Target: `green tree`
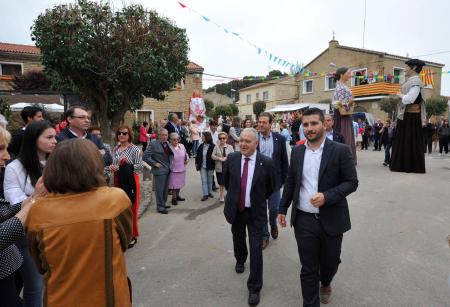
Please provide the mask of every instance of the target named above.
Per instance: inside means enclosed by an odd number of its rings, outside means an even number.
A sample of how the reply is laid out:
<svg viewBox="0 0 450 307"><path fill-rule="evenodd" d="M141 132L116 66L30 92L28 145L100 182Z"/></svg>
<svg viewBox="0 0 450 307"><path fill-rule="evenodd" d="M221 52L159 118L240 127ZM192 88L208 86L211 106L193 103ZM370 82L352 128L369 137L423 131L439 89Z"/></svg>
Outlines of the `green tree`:
<svg viewBox="0 0 450 307"><path fill-rule="evenodd" d="M10 106L6 98L0 97L0 114L1 114L9 121L11 114L12 116L12 111L10 110Z"/></svg>
<svg viewBox="0 0 450 307"><path fill-rule="evenodd" d="M432 116L436 116L444 114L448 109L448 99L444 97L432 97L426 100L426 108L427 118L429 118Z"/></svg>
<svg viewBox="0 0 450 307"><path fill-rule="evenodd" d="M213 117L214 115L214 104L211 100L207 99L204 99L204 102L206 111L206 115L209 117Z"/></svg>
<svg viewBox="0 0 450 307"><path fill-rule="evenodd" d="M238 116L239 114L239 108L234 104L230 104L229 106L232 112L233 117L234 116Z"/></svg>
<svg viewBox="0 0 450 307"><path fill-rule="evenodd" d="M223 105L215 107L214 113L216 117L221 116L223 117L232 116L232 109L228 106L230 105Z"/></svg>
<svg viewBox="0 0 450 307"><path fill-rule="evenodd" d="M400 102L400 98L396 95L390 95L381 99L379 105L381 110L389 114L389 117L394 118L395 118L397 110L398 105Z"/></svg>
<svg viewBox="0 0 450 307"><path fill-rule="evenodd" d="M51 87L51 83L48 77L44 74L42 70L30 70L21 75L15 75L11 81L11 85L14 90L21 91L49 91Z"/></svg>
<svg viewBox="0 0 450 307"><path fill-rule="evenodd" d="M106 140L111 139L111 134L123 120L125 113L141 107L144 96L160 99L164 99L164 92L172 88L185 74L188 61L188 41L185 30L177 27L168 19L160 16L154 11L148 11L140 5L128 5L117 11L113 11L108 1L95 2L87 0L78 0L77 3L57 5L38 16L32 28L32 38L41 51L41 58L46 74L51 80L53 85L60 88L69 87L88 103L98 120Z"/></svg>
<svg viewBox="0 0 450 307"><path fill-rule="evenodd" d="M256 101L253 105L253 112L256 116L257 119L261 113L265 111L266 107L266 102L264 101Z"/></svg>

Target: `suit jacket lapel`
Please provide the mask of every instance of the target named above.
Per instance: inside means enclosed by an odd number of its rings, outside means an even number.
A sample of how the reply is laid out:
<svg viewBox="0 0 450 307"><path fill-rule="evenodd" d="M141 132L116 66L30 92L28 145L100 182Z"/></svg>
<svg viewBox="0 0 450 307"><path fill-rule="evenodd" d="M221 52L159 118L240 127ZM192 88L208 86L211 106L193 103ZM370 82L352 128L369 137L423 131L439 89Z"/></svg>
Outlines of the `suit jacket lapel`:
<svg viewBox="0 0 450 307"><path fill-rule="evenodd" d="M274 157L275 153L277 153L278 142L278 138L276 137L274 133L272 133L273 145L273 150L272 157Z"/></svg>
<svg viewBox="0 0 450 307"><path fill-rule="evenodd" d="M334 143L327 138L326 137L322 155L319 172L319 179L318 177L319 183L325 171L325 169L330 158L333 144Z"/></svg>
<svg viewBox="0 0 450 307"><path fill-rule="evenodd" d="M304 158L306 147L305 145L301 145L300 147L299 158L299 167L297 175L298 177L298 181L296 182L301 182L302 178L302 174L303 168Z"/></svg>

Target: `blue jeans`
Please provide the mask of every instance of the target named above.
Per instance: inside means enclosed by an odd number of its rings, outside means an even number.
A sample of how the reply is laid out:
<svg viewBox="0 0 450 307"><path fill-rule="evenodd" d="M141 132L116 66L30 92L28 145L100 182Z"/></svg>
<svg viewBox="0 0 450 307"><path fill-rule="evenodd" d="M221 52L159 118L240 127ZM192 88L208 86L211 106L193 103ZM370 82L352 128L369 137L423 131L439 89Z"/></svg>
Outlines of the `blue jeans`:
<svg viewBox="0 0 450 307"><path fill-rule="evenodd" d="M192 143L192 155L195 156L196 156L198 147L199 147L199 140L193 140Z"/></svg>
<svg viewBox="0 0 450 307"><path fill-rule="evenodd" d="M384 144L385 155L384 162L388 164L391 162L391 158L390 153L391 144Z"/></svg>
<svg viewBox="0 0 450 307"><path fill-rule="evenodd" d="M200 171L201 178L202 184L203 196L207 196L210 194L212 194L212 184L213 180L214 170L207 170L207 169L202 167Z"/></svg>
<svg viewBox="0 0 450 307"><path fill-rule="evenodd" d="M277 190L273 192L273 193L268 199L269 218L268 221L271 227L273 227L277 226L277 219L280 201L280 190ZM267 223L266 223L264 227L263 239L265 240L269 240L270 236L270 235Z"/></svg>
<svg viewBox="0 0 450 307"><path fill-rule="evenodd" d="M28 251L26 240L22 240L16 243L23 257L23 263L20 269L20 275L23 281L24 288L23 291L23 298L24 306L29 307L38 307L42 306L42 296L43 284L42 275L38 271L34 262L34 261Z"/></svg>

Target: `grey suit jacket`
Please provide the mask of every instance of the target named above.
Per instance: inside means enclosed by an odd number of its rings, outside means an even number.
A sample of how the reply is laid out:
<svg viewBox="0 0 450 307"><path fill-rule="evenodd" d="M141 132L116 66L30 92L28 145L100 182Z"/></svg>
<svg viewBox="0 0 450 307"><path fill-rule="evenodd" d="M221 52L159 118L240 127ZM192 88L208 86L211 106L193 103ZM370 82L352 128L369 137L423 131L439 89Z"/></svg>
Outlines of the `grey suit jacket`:
<svg viewBox="0 0 450 307"><path fill-rule="evenodd" d="M147 147L142 160L149 164L152 168L151 172L155 175L168 175L170 172L171 160L171 156L167 156L164 151L164 148L159 140L153 140ZM159 168L155 167L156 163L159 163L163 166Z"/></svg>

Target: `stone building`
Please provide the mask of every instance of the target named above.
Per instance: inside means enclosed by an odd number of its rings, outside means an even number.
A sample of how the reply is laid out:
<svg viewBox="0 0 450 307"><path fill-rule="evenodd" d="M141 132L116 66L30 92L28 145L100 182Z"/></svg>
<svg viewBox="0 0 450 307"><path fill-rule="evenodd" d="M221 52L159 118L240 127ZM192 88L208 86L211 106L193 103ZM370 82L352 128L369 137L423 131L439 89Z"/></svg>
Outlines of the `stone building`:
<svg viewBox="0 0 450 307"><path fill-rule="evenodd" d="M188 119L189 115L189 107L190 99L195 91L202 92L202 77L204 68L194 62L190 62L187 66L187 72L184 78L177 83L175 87L167 92L165 99L160 101L152 98L145 98L143 105L140 109L134 112L128 112L125 116L125 123L132 125L135 121L138 123L154 121L159 121L162 119L166 119L170 113L176 113L180 119Z"/></svg>

